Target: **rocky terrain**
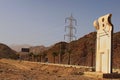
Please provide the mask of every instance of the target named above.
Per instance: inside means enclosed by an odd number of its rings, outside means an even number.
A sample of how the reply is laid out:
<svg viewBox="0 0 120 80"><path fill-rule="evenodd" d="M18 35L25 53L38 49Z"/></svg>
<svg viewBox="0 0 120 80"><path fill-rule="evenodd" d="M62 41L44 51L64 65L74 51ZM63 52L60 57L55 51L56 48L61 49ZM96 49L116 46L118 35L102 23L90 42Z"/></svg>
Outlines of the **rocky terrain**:
<svg viewBox="0 0 120 80"><path fill-rule="evenodd" d="M41 46L33 46L29 48L31 50L29 51L35 54L39 54L43 52L44 51L49 49L49 47Z"/></svg>
<svg viewBox="0 0 120 80"><path fill-rule="evenodd" d="M13 50L6 45L1 43L0 44L0 58L8 58L17 59L18 57L16 53L17 52Z"/></svg>
<svg viewBox="0 0 120 80"><path fill-rule="evenodd" d="M96 38L96 32L92 32L84 36L77 40L70 43L61 42L57 43L49 49L46 51L44 52L47 53L47 57L49 62L52 62L59 63L59 61L62 63L68 64L69 53L68 55L69 51L70 53L70 64L80 65L87 66L95 66L95 54ZM117 32L113 34L113 42L112 40L113 46L112 45L113 49L113 53L112 57L113 61L113 64L112 64L114 68L119 68L120 66L120 32ZM52 54L55 53L56 53L56 55ZM54 62L54 58L55 56L55 60ZM61 53L61 57L60 55Z"/></svg>

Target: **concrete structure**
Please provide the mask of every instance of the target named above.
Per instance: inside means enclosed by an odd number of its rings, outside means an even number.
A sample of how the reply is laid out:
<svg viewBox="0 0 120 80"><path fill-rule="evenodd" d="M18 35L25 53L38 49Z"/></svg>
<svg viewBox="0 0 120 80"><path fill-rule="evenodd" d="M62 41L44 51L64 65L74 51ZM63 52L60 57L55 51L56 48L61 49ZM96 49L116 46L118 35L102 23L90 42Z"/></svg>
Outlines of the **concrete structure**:
<svg viewBox="0 0 120 80"><path fill-rule="evenodd" d="M111 62L112 64L111 60L112 62L111 58L112 59L111 57L112 53L112 48L111 46L112 42L111 44L112 40L113 29L113 25L111 23L111 18L112 14L108 14L103 16L99 18L97 19L99 20L95 20L93 24L97 31L97 36L96 51L96 72L108 73L112 73L112 66Z"/></svg>

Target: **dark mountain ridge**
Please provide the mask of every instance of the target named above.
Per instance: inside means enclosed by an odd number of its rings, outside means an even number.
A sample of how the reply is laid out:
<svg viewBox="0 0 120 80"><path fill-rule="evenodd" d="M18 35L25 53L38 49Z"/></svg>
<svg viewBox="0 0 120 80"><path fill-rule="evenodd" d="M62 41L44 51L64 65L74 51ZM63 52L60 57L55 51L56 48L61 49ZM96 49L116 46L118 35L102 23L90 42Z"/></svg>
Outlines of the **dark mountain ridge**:
<svg viewBox="0 0 120 80"><path fill-rule="evenodd" d="M45 61L52 63L58 63L67 64L69 63L74 65L91 66L95 66L95 62L96 48L96 32L92 32L82 37L77 40L70 42L71 43L61 42L57 43L50 47L46 49L45 50L43 46L40 50L40 47L39 46L35 47L33 47L33 50L35 50L35 53L38 53L38 55L34 55L36 59L36 57L40 60L34 60L37 61L47 62ZM114 68L119 68L120 66L120 32L117 32L113 34L113 51L112 60L112 64ZM12 56L16 56L14 55L12 54L15 54L15 51L11 50L9 47L3 44L0 44L0 57L4 57L8 58ZM43 51L38 51L41 50ZM27 56L30 57L32 56ZM29 61L29 58L28 59Z"/></svg>
<svg viewBox="0 0 120 80"><path fill-rule="evenodd" d="M44 52L48 53L47 54L48 62L52 62L53 64L54 60L54 56L53 53L55 52L58 54L55 57L55 62L58 63L59 63L60 60L60 63L67 64L68 64L69 56L68 52L70 51L70 64L80 65L87 66L95 66L95 54L96 50L95 52L96 48L95 50L96 46L96 32L92 32L88 34L75 41L70 42L72 43L61 42L57 43L52 47ZM120 67L120 32L117 32L113 34L113 57L112 55L113 61L113 67ZM61 46L62 44L64 48L61 49L60 45ZM60 57L60 54L62 50L62 52L61 56L63 57ZM59 59L62 58L62 60Z"/></svg>
<svg viewBox="0 0 120 80"><path fill-rule="evenodd" d="M17 56L16 51L13 50L6 45L2 43L0 43L0 58L8 58L17 59L18 58L18 54Z"/></svg>

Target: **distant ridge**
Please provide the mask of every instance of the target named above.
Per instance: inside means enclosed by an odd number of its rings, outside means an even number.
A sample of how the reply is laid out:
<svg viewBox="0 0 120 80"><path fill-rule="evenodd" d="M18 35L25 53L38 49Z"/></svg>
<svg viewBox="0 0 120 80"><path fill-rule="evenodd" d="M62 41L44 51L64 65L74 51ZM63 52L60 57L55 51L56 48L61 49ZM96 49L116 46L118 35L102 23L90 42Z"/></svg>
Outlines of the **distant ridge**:
<svg viewBox="0 0 120 80"><path fill-rule="evenodd" d="M18 52L22 51L21 50L21 48L28 48L32 46L33 45L25 44L20 44L22 45L17 44L14 44L10 45L10 48Z"/></svg>
<svg viewBox="0 0 120 80"><path fill-rule="evenodd" d="M31 52L35 54L39 54L45 51L46 50L47 50L51 47L46 47L42 45L40 46L34 46L30 47L30 52Z"/></svg>

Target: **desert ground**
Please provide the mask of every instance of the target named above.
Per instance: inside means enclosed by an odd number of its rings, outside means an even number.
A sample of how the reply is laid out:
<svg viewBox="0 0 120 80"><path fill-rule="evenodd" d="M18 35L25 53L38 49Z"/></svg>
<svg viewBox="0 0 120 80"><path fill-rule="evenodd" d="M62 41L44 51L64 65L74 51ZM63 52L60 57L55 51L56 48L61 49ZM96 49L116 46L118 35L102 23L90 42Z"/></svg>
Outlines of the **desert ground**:
<svg viewBox="0 0 120 80"><path fill-rule="evenodd" d="M53 65L49 65L38 62L34 62L24 61L16 60L4 59L0 59L0 80L102 80L104 79L84 75L83 70L81 69L76 68L59 66Z"/></svg>

